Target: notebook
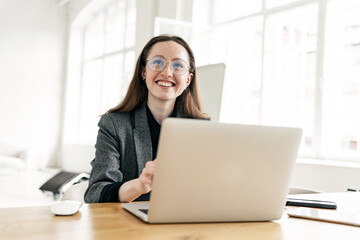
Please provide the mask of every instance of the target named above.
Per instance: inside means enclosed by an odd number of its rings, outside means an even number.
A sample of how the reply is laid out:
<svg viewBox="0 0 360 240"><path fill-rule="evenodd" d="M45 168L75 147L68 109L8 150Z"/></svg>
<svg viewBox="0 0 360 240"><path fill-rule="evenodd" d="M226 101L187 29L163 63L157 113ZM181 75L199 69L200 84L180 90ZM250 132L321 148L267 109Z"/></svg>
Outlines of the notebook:
<svg viewBox="0 0 360 240"><path fill-rule="evenodd" d="M298 208L294 208L288 207L287 210L287 214L291 217L302 218L306 219L322 221L343 224L350 225L360 227L360 214L356 213L343 212L339 211L332 210L318 209L303 207Z"/></svg>
<svg viewBox="0 0 360 240"><path fill-rule="evenodd" d="M153 179L151 196L149 202L134 202L121 204L124 208L144 221L151 223L229 222L240 221L267 221L280 219L283 213L290 182L302 134L302 129L293 128L231 124L200 120L167 118L163 121L160 135L156 169Z"/></svg>

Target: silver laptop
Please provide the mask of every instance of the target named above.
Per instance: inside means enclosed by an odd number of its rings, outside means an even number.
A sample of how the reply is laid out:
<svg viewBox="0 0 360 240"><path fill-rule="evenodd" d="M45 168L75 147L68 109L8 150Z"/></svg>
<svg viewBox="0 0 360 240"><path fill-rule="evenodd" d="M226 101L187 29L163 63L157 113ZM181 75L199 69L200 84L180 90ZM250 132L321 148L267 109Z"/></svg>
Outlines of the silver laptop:
<svg viewBox="0 0 360 240"><path fill-rule="evenodd" d="M157 167L154 175L150 202L135 202L121 204L125 209L147 222L154 223L216 222L253 221L267 221L280 219L283 213L289 186L303 130L295 128L274 127L231 124L199 120L169 118L163 121L159 142Z"/></svg>

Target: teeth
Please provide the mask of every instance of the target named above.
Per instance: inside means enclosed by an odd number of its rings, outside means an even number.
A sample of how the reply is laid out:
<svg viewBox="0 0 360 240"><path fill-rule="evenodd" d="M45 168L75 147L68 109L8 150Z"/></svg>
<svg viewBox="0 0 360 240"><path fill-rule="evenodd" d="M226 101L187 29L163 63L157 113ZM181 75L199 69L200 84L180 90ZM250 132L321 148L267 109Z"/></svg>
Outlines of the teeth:
<svg viewBox="0 0 360 240"><path fill-rule="evenodd" d="M164 81L158 81L158 84L162 86L169 87L173 86L174 85L170 82Z"/></svg>

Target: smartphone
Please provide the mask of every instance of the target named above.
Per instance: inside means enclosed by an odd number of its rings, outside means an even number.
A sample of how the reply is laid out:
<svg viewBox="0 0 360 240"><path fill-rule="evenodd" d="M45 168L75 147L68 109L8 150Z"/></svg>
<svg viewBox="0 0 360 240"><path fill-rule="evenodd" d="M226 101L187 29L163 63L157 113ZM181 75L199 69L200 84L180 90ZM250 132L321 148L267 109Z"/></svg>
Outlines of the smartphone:
<svg viewBox="0 0 360 240"><path fill-rule="evenodd" d="M321 209L309 208L299 207L301 208L289 208L286 210L288 215L291 217L303 218L308 219L323 221L344 224L349 225L356 226L360 227L360 214L356 214L336 211L330 210Z"/></svg>
<svg viewBox="0 0 360 240"><path fill-rule="evenodd" d="M331 201L312 200L306 199L287 198L286 205L287 206L291 206L308 207L317 208L332 209L336 209L337 207L336 203Z"/></svg>

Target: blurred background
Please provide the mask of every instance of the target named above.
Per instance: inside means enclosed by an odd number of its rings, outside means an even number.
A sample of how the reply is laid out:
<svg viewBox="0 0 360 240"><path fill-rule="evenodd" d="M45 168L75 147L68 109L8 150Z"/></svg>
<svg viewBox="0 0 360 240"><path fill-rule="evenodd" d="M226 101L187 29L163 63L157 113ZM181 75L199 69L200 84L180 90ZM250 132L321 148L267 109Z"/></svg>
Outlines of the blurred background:
<svg viewBox="0 0 360 240"><path fill-rule="evenodd" d="M304 133L294 174L292 185L318 189L327 192L344 191L348 188L360 189L360 1L354 0L118 0L0 0L0 192L1 196L0 207L20 204L25 202L34 204L47 201L38 191L38 186L59 170L89 172L94 154L99 116L119 103L126 92L133 73L136 60L145 43L152 37L163 33L179 35L189 42L195 54L197 66L221 63L226 65L219 118L221 122L264 125L302 127Z"/></svg>

